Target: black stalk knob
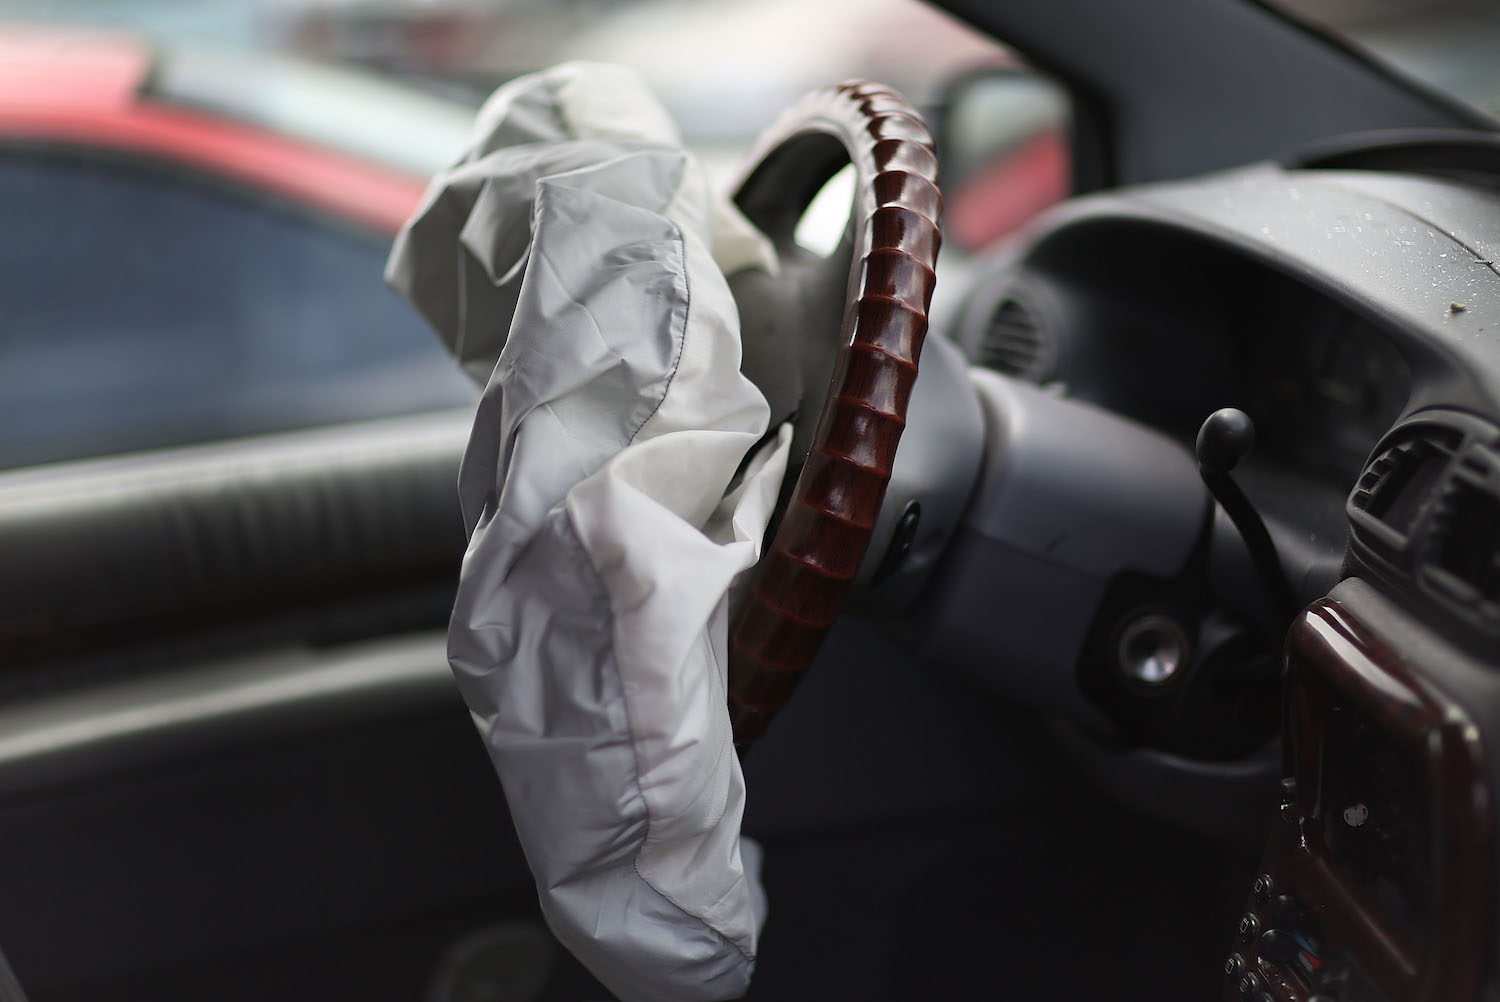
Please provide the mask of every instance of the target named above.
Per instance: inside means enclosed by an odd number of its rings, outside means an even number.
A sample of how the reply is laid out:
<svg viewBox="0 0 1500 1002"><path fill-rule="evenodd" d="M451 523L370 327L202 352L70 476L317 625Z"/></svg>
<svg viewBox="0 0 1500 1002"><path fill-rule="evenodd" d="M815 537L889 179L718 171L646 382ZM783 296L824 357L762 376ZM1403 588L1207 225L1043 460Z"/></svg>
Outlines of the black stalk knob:
<svg viewBox="0 0 1500 1002"><path fill-rule="evenodd" d="M1256 431L1249 416L1236 408L1223 408L1210 415L1201 426L1196 442L1196 453L1200 474L1207 488L1228 515L1243 540L1280 623L1286 625L1295 613L1296 605L1273 542L1259 514L1230 474L1252 449Z"/></svg>

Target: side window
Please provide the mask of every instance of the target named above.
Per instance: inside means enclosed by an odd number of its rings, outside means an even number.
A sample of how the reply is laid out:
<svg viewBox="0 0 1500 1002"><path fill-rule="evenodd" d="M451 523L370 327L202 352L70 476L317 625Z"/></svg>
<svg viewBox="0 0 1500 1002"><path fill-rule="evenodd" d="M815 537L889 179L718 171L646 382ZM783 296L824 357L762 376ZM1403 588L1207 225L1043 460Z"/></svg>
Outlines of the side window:
<svg viewBox="0 0 1500 1002"><path fill-rule="evenodd" d="M1036 214L1069 196L1071 188L1071 153L1067 136L1070 106L1066 93L1043 77L1019 66L986 68L959 76L949 84L938 132L945 199L945 234L966 251L979 251L1017 231Z"/></svg>
<svg viewBox="0 0 1500 1002"><path fill-rule="evenodd" d="M217 439L469 404L476 393L421 321L383 285L382 270L389 241L224 185L175 171L66 153L9 151L0 155L0 432L0 468Z"/></svg>

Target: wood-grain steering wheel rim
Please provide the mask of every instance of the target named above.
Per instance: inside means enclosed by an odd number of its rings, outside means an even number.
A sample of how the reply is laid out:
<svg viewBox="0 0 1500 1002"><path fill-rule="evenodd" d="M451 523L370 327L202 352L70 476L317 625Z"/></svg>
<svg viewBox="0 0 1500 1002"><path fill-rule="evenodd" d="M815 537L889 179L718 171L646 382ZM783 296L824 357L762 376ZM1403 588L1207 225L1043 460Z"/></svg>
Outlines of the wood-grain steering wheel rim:
<svg viewBox="0 0 1500 1002"><path fill-rule="evenodd" d="M917 372L935 278L941 204L933 142L920 116L900 95L881 85L856 80L815 93L796 106L762 138L757 163L741 193L760 169L813 135L839 140L857 176L848 235L853 239L852 265L837 358L807 456L773 538L755 569L730 629L728 701L736 745L744 748L761 735L813 660L849 591L867 549L886 490ZM805 188L819 188L832 171L814 166Z"/></svg>

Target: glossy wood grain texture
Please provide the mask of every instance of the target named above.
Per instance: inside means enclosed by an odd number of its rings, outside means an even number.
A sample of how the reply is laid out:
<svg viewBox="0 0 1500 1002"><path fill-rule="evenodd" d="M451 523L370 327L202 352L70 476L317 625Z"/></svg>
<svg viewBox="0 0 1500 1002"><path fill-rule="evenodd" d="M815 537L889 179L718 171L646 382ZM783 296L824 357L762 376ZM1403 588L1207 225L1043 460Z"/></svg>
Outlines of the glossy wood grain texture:
<svg viewBox="0 0 1500 1002"><path fill-rule="evenodd" d="M816 655L849 590L867 548L883 500L918 369L941 239L937 221L941 207L933 143L920 117L902 97L879 84L851 82L817 93L792 110L762 141L763 158L812 132L840 140L856 170L856 189L851 223L855 240L849 302L843 319L842 346L808 455L776 533L755 570L748 595L739 608L730 633L729 705L736 743L743 747L759 737Z"/></svg>
<svg viewBox="0 0 1500 1002"><path fill-rule="evenodd" d="M1262 866L1281 892L1294 893L1326 935L1325 958L1342 952L1353 958L1382 990L1388 1002L1458 1002L1478 997L1495 928L1495 881L1493 792L1479 732L1465 708L1431 683L1416 666L1420 660L1383 638L1376 627L1333 599L1315 603L1293 625L1288 638L1289 759L1297 784L1296 800L1284 807ZM1434 840L1429 929L1417 931L1392 918L1325 843L1321 818L1339 806L1322 802L1322 773L1331 715L1336 704L1353 706L1421 766L1431 801L1430 824ZM1286 968L1260 955L1255 943L1240 947L1247 964L1263 978L1276 1002L1301 1002L1313 993ZM1266 903L1250 900L1246 909L1267 923ZM1238 999L1239 993L1230 983L1223 998Z"/></svg>

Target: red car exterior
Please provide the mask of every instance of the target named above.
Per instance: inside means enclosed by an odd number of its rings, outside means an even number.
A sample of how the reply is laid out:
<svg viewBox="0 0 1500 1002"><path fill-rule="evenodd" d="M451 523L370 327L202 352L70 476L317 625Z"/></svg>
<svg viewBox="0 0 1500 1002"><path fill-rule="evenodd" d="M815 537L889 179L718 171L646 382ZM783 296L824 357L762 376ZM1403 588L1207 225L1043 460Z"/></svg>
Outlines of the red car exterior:
<svg viewBox="0 0 1500 1002"><path fill-rule="evenodd" d="M426 179L201 111L152 100L147 90L153 55L146 44L128 37L72 33L46 29L12 28L0 30L0 140L86 146L154 158L220 175L382 231L395 233L418 204Z"/></svg>

